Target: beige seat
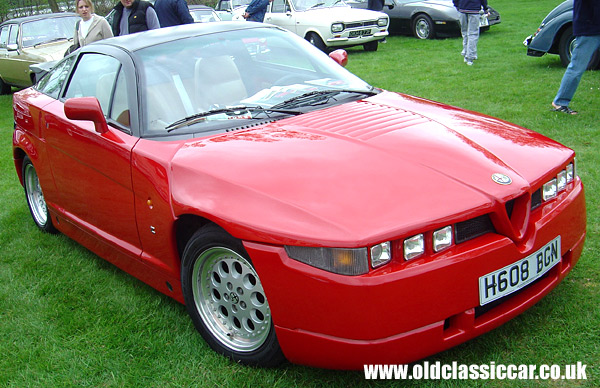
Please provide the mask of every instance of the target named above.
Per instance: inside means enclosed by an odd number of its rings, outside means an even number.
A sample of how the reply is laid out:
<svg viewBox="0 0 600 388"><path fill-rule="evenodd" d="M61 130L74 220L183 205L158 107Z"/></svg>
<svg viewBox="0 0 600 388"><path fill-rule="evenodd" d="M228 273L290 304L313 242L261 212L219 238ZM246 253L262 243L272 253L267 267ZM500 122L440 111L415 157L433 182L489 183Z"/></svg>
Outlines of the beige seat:
<svg viewBox="0 0 600 388"><path fill-rule="evenodd" d="M239 104L239 101L247 97L247 91L239 71L233 59L229 56L204 57L197 61L195 65L195 88L198 102L201 108L205 110L216 106L229 106Z"/></svg>

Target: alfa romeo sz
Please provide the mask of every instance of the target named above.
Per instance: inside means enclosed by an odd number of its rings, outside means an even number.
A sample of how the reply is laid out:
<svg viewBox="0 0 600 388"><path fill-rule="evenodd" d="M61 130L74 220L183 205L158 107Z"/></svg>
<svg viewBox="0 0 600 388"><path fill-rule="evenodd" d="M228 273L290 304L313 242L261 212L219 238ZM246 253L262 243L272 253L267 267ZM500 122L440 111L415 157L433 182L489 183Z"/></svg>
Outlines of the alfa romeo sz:
<svg viewBox="0 0 600 388"><path fill-rule="evenodd" d="M492 117L416 97L374 88L342 67L348 57L341 49L328 56L298 36L276 27L262 24L226 22L189 25L109 39L88 45L60 61L37 85L14 94L14 161L33 220L44 232L60 231L127 272L185 305L195 326L214 350L242 363L272 367L285 360L325 368L361 369L363 364L412 362L456 345L499 326L534 305L566 276L580 257L586 233L585 191L577 173L574 151L535 132Z"/></svg>

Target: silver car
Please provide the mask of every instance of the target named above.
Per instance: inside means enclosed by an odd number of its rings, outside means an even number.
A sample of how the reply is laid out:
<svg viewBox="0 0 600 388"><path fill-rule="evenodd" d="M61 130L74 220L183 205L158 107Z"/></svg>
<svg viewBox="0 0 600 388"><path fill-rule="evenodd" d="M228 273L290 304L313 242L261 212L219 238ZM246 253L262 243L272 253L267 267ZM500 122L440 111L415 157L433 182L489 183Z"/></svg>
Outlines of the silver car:
<svg viewBox="0 0 600 388"><path fill-rule="evenodd" d="M453 36L460 36L460 32L459 13L454 6L452 0L385 0L384 7L382 11L388 14L390 18L390 24L388 29L390 34L396 34L413 35L420 39L429 39ZM493 8L489 7L490 12L488 16L482 14L480 26L481 30L487 30L490 26L501 22L500 14ZM345 2L355 8L367 8L367 0L345 0Z"/></svg>

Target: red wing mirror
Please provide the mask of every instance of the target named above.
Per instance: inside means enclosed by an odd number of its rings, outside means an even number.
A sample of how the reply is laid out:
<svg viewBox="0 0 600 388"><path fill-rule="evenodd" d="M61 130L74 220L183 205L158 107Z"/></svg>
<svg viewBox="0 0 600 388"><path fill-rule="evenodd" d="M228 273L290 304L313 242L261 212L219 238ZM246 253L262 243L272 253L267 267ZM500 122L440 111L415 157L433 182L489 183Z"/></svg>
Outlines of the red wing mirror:
<svg viewBox="0 0 600 388"><path fill-rule="evenodd" d="M348 55L346 51L342 49L337 49L329 54L329 57L333 59L336 62L343 67L347 66L348 59Z"/></svg>
<svg viewBox="0 0 600 388"><path fill-rule="evenodd" d="M104 133L108 131L108 127L99 102L96 97L80 97L76 98L72 98L65 101L64 110L66 117L72 120L80 120L93 121L97 133Z"/></svg>

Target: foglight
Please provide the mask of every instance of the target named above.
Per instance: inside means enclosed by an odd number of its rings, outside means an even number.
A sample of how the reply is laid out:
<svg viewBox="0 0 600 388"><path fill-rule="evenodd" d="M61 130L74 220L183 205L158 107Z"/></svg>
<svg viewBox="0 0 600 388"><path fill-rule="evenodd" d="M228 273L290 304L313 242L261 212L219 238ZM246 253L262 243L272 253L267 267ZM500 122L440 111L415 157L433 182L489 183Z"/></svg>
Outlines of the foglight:
<svg viewBox="0 0 600 388"><path fill-rule="evenodd" d="M556 197L557 193L557 179L555 178L543 185L542 192L542 196L544 201L547 201L551 199Z"/></svg>
<svg viewBox="0 0 600 388"><path fill-rule="evenodd" d="M296 246L285 246L286 252L290 258L327 271L343 275L359 275L367 273L369 269L367 248L359 248L355 249L339 248L308 247Z"/></svg>
<svg viewBox="0 0 600 388"><path fill-rule="evenodd" d="M453 241L452 234L452 226L447 226L443 228L433 232L433 248L436 253L451 246Z"/></svg>
<svg viewBox="0 0 600 388"><path fill-rule="evenodd" d="M425 252L424 238L423 234L420 234L409 238L404 241L404 256L405 260L410 260L415 258L421 255Z"/></svg>
<svg viewBox="0 0 600 388"><path fill-rule="evenodd" d="M391 244L389 241L374 246L370 248L371 258L371 266L374 268L378 267L387 263L391 260Z"/></svg>

